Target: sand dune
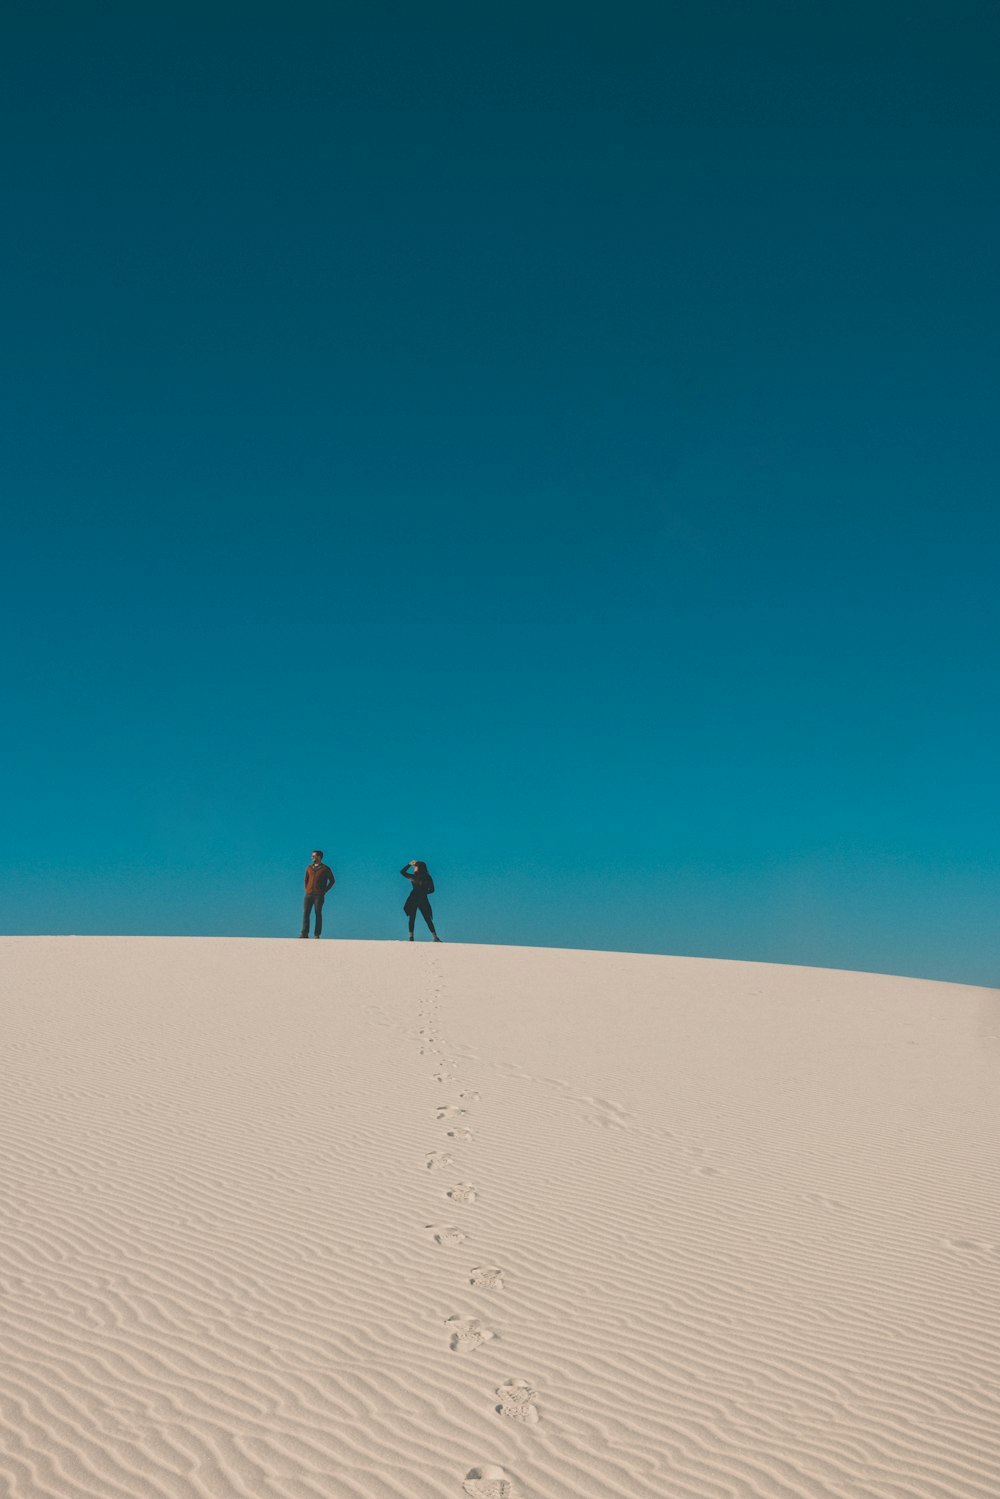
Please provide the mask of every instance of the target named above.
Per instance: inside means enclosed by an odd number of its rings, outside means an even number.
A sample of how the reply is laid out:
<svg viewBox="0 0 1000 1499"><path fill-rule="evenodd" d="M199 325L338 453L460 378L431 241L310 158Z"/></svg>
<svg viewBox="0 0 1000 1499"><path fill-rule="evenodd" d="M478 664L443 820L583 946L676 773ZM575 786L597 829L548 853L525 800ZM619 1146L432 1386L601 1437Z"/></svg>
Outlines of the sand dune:
<svg viewBox="0 0 1000 1499"><path fill-rule="evenodd" d="M12 1499L448 1499L996 1499L1000 1492L1000 993L854 973L644 956L450 945L182 939L0 939L4 997L0 1222L0 1491Z"/></svg>

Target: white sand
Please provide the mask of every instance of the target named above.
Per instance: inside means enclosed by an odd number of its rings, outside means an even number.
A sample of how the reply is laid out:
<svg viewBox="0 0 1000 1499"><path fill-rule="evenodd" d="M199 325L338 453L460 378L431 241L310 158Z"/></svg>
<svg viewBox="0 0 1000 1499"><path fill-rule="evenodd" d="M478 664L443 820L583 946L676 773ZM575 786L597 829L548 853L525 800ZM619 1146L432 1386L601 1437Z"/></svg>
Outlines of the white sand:
<svg viewBox="0 0 1000 1499"><path fill-rule="evenodd" d="M224 1496L533 1499L996 1499L1000 1492L1000 994L993 990L802 968L578 952L410 944L181 939L2 938L4 1178L0 1201L0 1492L12 1499Z"/></svg>

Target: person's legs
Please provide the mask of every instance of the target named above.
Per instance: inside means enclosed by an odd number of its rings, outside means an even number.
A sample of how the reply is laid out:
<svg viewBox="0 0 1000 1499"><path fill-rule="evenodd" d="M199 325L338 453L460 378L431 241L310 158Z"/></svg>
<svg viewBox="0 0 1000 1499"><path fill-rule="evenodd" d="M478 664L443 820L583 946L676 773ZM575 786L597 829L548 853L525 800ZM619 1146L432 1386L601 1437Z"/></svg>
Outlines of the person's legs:
<svg viewBox="0 0 1000 1499"><path fill-rule="evenodd" d="M300 935L301 937L308 938L309 934L310 920L310 914L312 909L313 897L307 894L304 898L303 917L302 929Z"/></svg>
<svg viewBox="0 0 1000 1499"><path fill-rule="evenodd" d="M436 931L434 926L432 908L427 897L423 897L419 904L419 908L432 935L436 937Z"/></svg>
<svg viewBox="0 0 1000 1499"><path fill-rule="evenodd" d="M315 916L314 936L318 938L322 935L324 894L318 894L313 897Z"/></svg>

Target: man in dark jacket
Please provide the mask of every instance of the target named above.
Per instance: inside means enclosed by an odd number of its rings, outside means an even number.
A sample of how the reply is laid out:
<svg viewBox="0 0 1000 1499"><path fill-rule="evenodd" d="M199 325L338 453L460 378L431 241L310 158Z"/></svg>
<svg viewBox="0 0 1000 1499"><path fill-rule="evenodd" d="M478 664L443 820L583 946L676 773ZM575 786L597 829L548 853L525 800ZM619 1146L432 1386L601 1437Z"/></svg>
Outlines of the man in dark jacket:
<svg viewBox="0 0 1000 1499"><path fill-rule="evenodd" d="M305 890L303 922L300 938L309 938L310 912L315 912L314 937L320 939L322 932L322 914L325 895L335 884L335 878L330 868L323 863L323 850L317 850L312 852L312 860L305 870Z"/></svg>

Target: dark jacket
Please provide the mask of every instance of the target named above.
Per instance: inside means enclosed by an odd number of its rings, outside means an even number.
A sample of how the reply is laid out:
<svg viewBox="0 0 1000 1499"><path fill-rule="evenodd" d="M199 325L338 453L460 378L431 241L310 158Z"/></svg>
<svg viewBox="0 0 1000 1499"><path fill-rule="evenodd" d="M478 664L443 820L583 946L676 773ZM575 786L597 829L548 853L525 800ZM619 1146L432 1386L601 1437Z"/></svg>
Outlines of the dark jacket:
<svg viewBox="0 0 1000 1499"><path fill-rule="evenodd" d="M433 880L428 871L409 873L409 866L404 866L400 871L401 875L409 880L413 888L413 894L419 899L434 893L435 888Z"/></svg>
<svg viewBox="0 0 1000 1499"><path fill-rule="evenodd" d="M322 863L318 864L311 863L307 867L305 873L305 891L307 895L322 896L335 884L335 878L329 867Z"/></svg>

